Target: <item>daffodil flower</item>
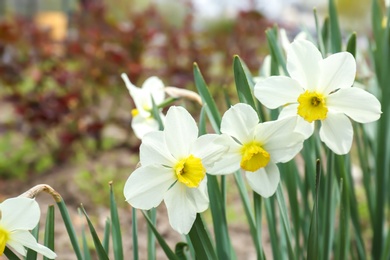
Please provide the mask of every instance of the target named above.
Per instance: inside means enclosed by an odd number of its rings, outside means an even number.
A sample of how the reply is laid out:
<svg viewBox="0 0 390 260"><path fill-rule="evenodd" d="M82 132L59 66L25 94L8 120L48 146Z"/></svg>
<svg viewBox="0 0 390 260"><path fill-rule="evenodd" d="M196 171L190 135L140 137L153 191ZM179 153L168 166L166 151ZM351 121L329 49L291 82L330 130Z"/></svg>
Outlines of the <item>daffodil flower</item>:
<svg viewBox="0 0 390 260"><path fill-rule="evenodd" d="M132 114L133 118L131 125L134 132L136 136L141 140L145 134L159 129L159 125L157 121L153 117L151 112L153 107L152 101L152 97L156 105L160 104L164 101L165 97L164 85L162 81L157 77L153 76L146 79L141 88L139 88L132 84L126 74L123 72L121 76L124 81L135 104L136 108L132 110ZM164 115L160 112L160 116L163 120Z"/></svg>
<svg viewBox="0 0 390 260"><path fill-rule="evenodd" d="M254 94L266 107L273 109L283 107L279 118L295 116L297 124L296 131L300 132L307 138L313 134L315 121L321 121L320 136L321 140L336 154L345 154L349 152L352 144L353 130L350 118L361 123L368 123L379 119L381 112L381 105L375 96L357 87L352 87L356 72L356 63L354 58L350 53L344 52L333 54L324 59L319 51L311 42L304 40L298 40L293 42L287 52L287 67L290 77L282 76L273 76L255 85Z"/></svg>
<svg viewBox="0 0 390 260"><path fill-rule="evenodd" d="M36 240L30 232L38 224L40 217L40 209L38 203L33 199L21 197L7 199L0 204L0 257L3 253L6 246L14 249L18 253L25 256L27 252L26 248L29 248L51 259L58 257L52 250L42 245L38 244Z"/></svg>
<svg viewBox="0 0 390 260"><path fill-rule="evenodd" d="M187 234L195 221L196 214L207 209L209 202L207 190L207 180L206 173L223 154L228 148L223 145L217 144L220 136L208 134L198 137L198 129L195 121L187 111L181 107L172 106L167 113L164 130L152 132L145 135L140 146L140 162L141 166L132 173L125 184L124 193L126 199L133 207L146 210L156 207L164 200L167 208L170 225L179 233Z"/></svg>
<svg viewBox="0 0 390 260"><path fill-rule="evenodd" d="M241 168L245 171L248 182L252 189L263 197L269 197L273 195L279 183L280 177L279 169L275 163L286 162L292 159L302 148L304 139L301 134L293 132L296 121L291 118L280 120L260 123L256 111L250 106L242 102L231 107L223 116L221 124L221 132L223 133L224 143L228 145L229 150L222 160L215 164L215 168L210 170L210 174L226 174L234 172Z"/></svg>

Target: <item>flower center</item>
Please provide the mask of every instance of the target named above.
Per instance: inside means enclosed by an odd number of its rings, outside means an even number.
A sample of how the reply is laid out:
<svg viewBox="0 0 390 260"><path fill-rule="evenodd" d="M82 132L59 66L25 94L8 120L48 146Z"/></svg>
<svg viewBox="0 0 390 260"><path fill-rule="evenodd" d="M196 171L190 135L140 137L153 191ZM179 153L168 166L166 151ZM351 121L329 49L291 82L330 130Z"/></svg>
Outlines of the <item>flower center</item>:
<svg viewBox="0 0 390 260"><path fill-rule="evenodd" d="M326 105L326 98L321 94L317 92L312 92L306 91L298 97L298 111L297 113L307 121L311 123L312 122L316 120L322 120L326 118L327 116L328 109Z"/></svg>
<svg viewBox="0 0 390 260"><path fill-rule="evenodd" d="M186 158L182 159L178 162L176 164L173 168L177 177L178 181L182 183L191 188L198 187L200 183L204 178L206 173L206 171L204 167L200 158L195 157L191 155Z"/></svg>
<svg viewBox="0 0 390 260"><path fill-rule="evenodd" d="M134 117L138 115L139 113L138 109L132 109L131 112L132 116Z"/></svg>
<svg viewBox="0 0 390 260"><path fill-rule="evenodd" d="M6 243L9 241L10 237L10 232L0 226L0 256L2 255L5 249Z"/></svg>
<svg viewBox="0 0 390 260"><path fill-rule="evenodd" d="M261 168L266 166L269 163L270 159L270 155L267 151L262 148L261 144L255 141L253 141L243 145L240 151L242 156L242 157L240 165L242 169L253 172Z"/></svg>

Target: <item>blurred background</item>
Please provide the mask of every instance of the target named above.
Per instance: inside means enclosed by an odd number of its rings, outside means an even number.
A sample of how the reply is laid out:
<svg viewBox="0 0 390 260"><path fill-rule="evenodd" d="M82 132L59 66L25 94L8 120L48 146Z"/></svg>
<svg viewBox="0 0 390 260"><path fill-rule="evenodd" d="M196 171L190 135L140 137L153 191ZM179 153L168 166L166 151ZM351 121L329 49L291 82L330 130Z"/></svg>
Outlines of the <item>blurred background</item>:
<svg viewBox="0 0 390 260"><path fill-rule="evenodd" d="M239 55L254 76L258 76L261 65L268 52L265 30L275 24L287 30L290 41L301 29L314 35L313 7L316 6L321 22L327 11L327 0L240 0L82 0L0 0L0 201L10 196L18 195L35 184L48 183L62 195L67 203L77 205L82 201L88 209L88 202L104 207L108 202L107 193L95 192L100 189L108 192L108 182L113 180L119 204L125 205L122 193L124 183L138 161L138 149L140 142L134 135L130 126L132 109L134 105L120 76L124 71L135 85L140 86L145 79L154 75L160 77L166 85L195 90L192 73L193 62L197 62L222 112L226 110L224 92L236 103L232 65L233 55ZM341 18L341 25L346 32L355 31L362 36L370 35L369 0L336 0ZM202 107L186 100L184 105L196 115ZM239 220L240 213L233 208L229 214Z"/></svg>

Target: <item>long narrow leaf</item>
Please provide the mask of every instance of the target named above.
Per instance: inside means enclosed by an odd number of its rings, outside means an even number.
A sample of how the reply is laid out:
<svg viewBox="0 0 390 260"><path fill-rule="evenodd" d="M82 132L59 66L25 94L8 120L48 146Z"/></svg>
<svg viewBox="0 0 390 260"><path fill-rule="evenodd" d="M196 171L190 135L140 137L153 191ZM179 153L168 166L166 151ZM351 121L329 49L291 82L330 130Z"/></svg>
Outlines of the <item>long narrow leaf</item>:
<svg viewBox="0 0 390 260"><path fill-rule="evenodd" d="M82 212L86 218L93 240L98 257L101 260L107 260L109 259L107 254L103 247L101 242L94 227L85 210L83 206L81 204L81 208L80 206Z"/></svg>
<svg viewBox="0 0 390 260"><path fill-rule="evenodd" d="M82 255L79 244L78 243L76 233L75 231L68 211L66 205L62 199L58 202L57 203L57 207L58 205L63 220L68 234L71 241L72 246L77 258L78 259L82 259Z"/></svg>
<svg viewBox="0 0 390 260"><path fill-rule="evenodd" d="M318 257L319 253L319 248L318 250L319 243L318 216L318 196L320 188L321 172L321 167L320 162L321 161L317 160L316 167L316 181L315 198L313 208L312 216L310 225L310 229L309 233L308 240L307 259L315 259Z"/></svg>
<svg viewBox="0 0 390 260"><path fill-rule="evenodd" d="M211 260L218 259L213 245L209 235L201 217L198 213L193 226L188 234L189 236L196 255L196 259L209 259Z"/></svg>
<svg viewBox="0 0 390 260"><path fill-rule="evenodd" d="M136 208L132 208L132 236L133 254L133 258L134 260L138 260L139 259L138 248L138 227L137 214L137 210Z"/></svg>
<svg viewBox="0 0 390 260"><path fill-rule="evenodd" d="M214 129L218 134L219 132L221 121L221 117L219 112L218 111L217 106L209 91L205 81L196 63L194 63L193 69L195 84L199 94L201 96L203 103L206 108L206 111L210 121Z"/></svg>
<svg viewBox="0 0 390 260"><path fill-rule="evenodd" d="M54 235L55 229L55 221L54 206L52 205L48 207L48 209L46 219L45 227L44 244L45 246L54 251L54 241L55 233ZM48 258L44 256L43 260L46 260L50 258Z"/></svg>
<svg viewBox="0 0 390 260"><path fill-rule="evenodd" d="M114 257L115 260L122 260L124 259L123 254L123 250L122 237L119 219L117 206L114 195L111 181L110 183L110 210L112 225L112 238Z"/></svg>
<svg viewBox="0 0 390 260"><path fill-rule="evenodd" d="M111 222L109 218L107 218L106 221L104 231L103 241L102 244L104 249L107 253L108 255L109 251L110 236L111 226Z"/></svg>
<svg viewBox="0 0 390 260"><path fill-rule="evenodd" d="M165 253L168 259L173 260L178 260L178 258L165 241L163 237L160 234L155 227L155 225L150 218L146 212L142 211L142 213L144 216L147 222L148 226L153 233L159 243L161 247Z"/></svg>
<svg viewBox="0 0 390 260"><path fill-rule="evenodd" d="M34 251L30 249L27 249L27 252L25 260L36 260L37 258L37 252ZM38 241L39 233L39 223L31 232L35 239Z"/></svg>

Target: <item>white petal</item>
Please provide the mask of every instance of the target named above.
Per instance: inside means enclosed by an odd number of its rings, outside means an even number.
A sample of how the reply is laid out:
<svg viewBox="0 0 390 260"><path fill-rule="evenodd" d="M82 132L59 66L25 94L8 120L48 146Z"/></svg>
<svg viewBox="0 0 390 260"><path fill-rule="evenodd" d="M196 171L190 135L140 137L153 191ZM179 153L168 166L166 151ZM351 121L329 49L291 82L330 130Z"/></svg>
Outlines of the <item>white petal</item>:
<svg viewBox="0 0 390 260"><path fill-rule="evenodd" d="M145 81L142 86L142 90L146 92L144 93L148 93L148 96L152 96L154 100L155 104L157 104L157 105L163 102L165 98L164 84L163 83L158 77L154 76L152 76L145 80Z"/></svg>
<svg viewBox="0 0 390 260"><path fill-rule="evenodd" d="M221 159L221 156L225 154L229 148L228 146L222 145L223 141L220 135L214 134L207 134L199 137L195 142L190 152L192 154L196 157L201 159L204 166L207 170L213 166L215 162Z"/></svg>
<svg viewBox="0 0 390 260"><path fill-rule="evenodd" d="M318 90L324 94L328 94L333 91L340 88L350 88L353 84L356 72L356 63L354 58L351 53L345 52L333 54L328 57L320 62L321 72L321 76L318 85Z"/></svg>
<svg viewBox="0 0 390 260"><path fill-rule="evenodd" d="M270 163L264 168L262 168L255 172L246 172L246 176L249 184L254 191L262 196L262 197L267 198L273 195L276 190L280 180L280 176L278 167L274 163Z"/></svg>
<svg viewBox="0 0 390 260"><path fill-rule="evenodd" d="M353 130L352 125L348 117L347 118L344 114L328 113L327 118L322 121L322 125L320 129L320 137L323 142L335 153L340 155L347 154L350 150L352 145L353 135Z"/></svg>
<svg viewBox="0 0 390 260"><path fill-rule="evenodd" d="M195 121L192 117L187 110L182 107L173 106L167 111L164 133L167 147L170 152L176 159L180 159L188 156L191 147L197 138L198 136L198 128Z"/></svg>
<svg viewBox="0 0 390 260"><path fill-rule="evenodd" d="M232 173L240 169L240 165L241 157L240 151L241 145L238 144L233 138L228 135L224 134L222 134L218 140L219 141L223 144L227 146L228 148L227 152L223 155L221 159L214 164L213 167L207 169L208 173L213 175L228 174Z"/></svg>
<svg viewBox="0 0 390 260"><path fill-rule="evenodd" d="M304 91L300 84L295 80L291 78L283 76L273 76L257 83L254 88L254 94L259 101L268 108L273 109L283 106L290 103L296 103L299 96Z"/></svg>
<svg viewBox="0 0 390 260"><path fill-rule="evenodd" d="M12 247L12 249L18 253L23 256L26 256L27 252L27 249L20 243L16 241L10 240L7 243L7 247Z"/></svg>
<svg viewBox="0 0 390 260"><path fill-rule="evenodd" d="M124 81L127 88L130 94L133 99L137 97L142 91L141 89L132 84L128 77L125 73L122 73L121 76Z"/></svg>
<svg viewBox="0 0 390 260"><path fill-rule="evenodd" d="M149 93L147 93L140 88L137 87L131 83L128 77L124 72L121 76L124 81L127 88L132 98L139 113L140 114L144 117L146 117L150 116L150 112L146 110L151 108L152 106L151 97Z"/></svg>
<svg viewBox="0 0 390 260"><path fill-rule="evenodd" d="M129 177L125 184L124 191L124 195L128 203L135 208L147 210L158 206L161 202L163 198L165 193L169 188L176 180L174 173L172 168L165 167L161 165L150 165L146 166L142 166L134 171Z"/></svg>
<svg viewBox="0 0 390 260"><path fill-rule="evenodd" d="M297 80L304 89L313 90L317 88L318 81L320 76L320 62L322 59L322 55L314 44L306 40L300 39L295 41L287 48L287 69L290 75L293 79Z"/></svg>
<svg viewBox="0 0 390 260"><path fill-rule="evenodd" d="M276 163L280 162L284 163L289 161L293 158L300 152L303 147L304 136L302 134L286 131L285 135L280 135L276 138L272 138L264 145L264 149L271 155L271 160Z"/></svg>
<svg viewBox="0 0 390 260"><path fill-rule="evenodd" d="M154 131L156 132L151 132L145 135L142 141L140 148L140 161L142 166L144 166L152 164L156 164L168 166L173 166L176 160L169 152L165 141L165 137L163 131Z"/></svg>
<svg viewBox="0 0 390 260"><path fill-rule="evenodd" d="M238 103L227 110L224 114L222 118L221 125L221 132L229 135L235 138L242 143L251 140L253 137L253 132L254 128L259 122L258 116L255 110L250 106L246 104L242 103Z"/></svg>
<svg viewBox="0 0 390 260"><path fill-rule="evenodd" d="M345 114L354 120L361 123L367 123L375 121L379 119L381 114L381 105L377 98L373 95L362 89L355 87L341 89L340 90L328 96L326 101L328 107L336 112Z"/></svg>
<svg viewBox="0 0 390 260"><path fill-rule="evenodd" d="M15 198L11 198L4 201L0 204L0 209L2 216L0 221L0 225L7 229L8 231L19 230L31 230L35 228L39 221L40 217L40 209L38 203L33 199L22 197L17 197Z"/></svg>
<svg viewBox="0 0 390 260"><path fill-rule="evenodd" d="M13 243L18 243L39 253L45 256L50 259L53 259L57 257L57 256L53 251L46 247L37 243L37 242L30 232L26 231L18 230L18 231L11 233L11 239ZM16 246L15 249L20 249L20 247ZM24 253L19 251L18 251L20 253Z"/></svg>
<svg viewBox="0 0 390 260"><path fill-rule="evenodd" d="M168 215L170 224L174 230L182 234L188 234L195 220L197 212L202 212L207 209L209 201L208 199L207 188L205 183L200 185L199 188L189 188L183 184L178 182L165 194L164 201L167 207Z"/></svg>
<svg viewBox="0 0 390 260"><path fill-rule="evenodd" d="M303 135L306 140L308 138L313 134L314 130L314 122L310 123L303 119L301 116L297 115L297 112L298 104L293 104L283 108L278 118L281 119L289 117L294 116L296 121L296 125L294 131L299 133Z"/></svg>
<svg viewBox="0 0 390 260"><path fill-rule="evenodd" d="M288 117L286 118L281 119L274 121L270 121L258 124L255 130L255 140L259 141L260 143L265 144L270 140L278 139L281 136L289 135L289 133L292 133L296 125L296 122L295 117Z"/></svg>
<svg viewBox="0 0 390 260"><path fill-rule="evenodd" d="M149 117L144 117L140 114L136 115L138 116L133 117L131 124L131 126L137 138L142 139L144 135L150 132L159 130L159 125L157 121L153 118L148 116Z"/></svg>

